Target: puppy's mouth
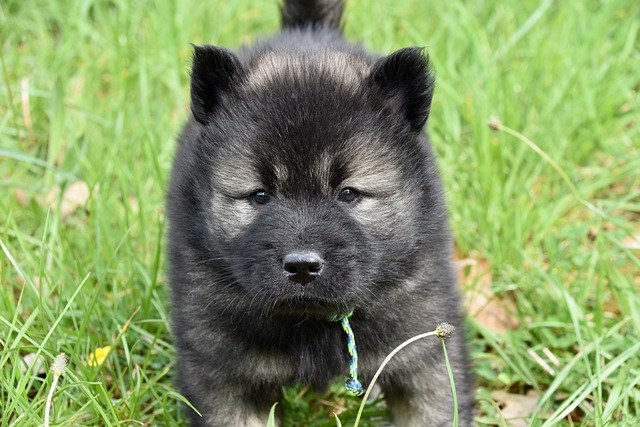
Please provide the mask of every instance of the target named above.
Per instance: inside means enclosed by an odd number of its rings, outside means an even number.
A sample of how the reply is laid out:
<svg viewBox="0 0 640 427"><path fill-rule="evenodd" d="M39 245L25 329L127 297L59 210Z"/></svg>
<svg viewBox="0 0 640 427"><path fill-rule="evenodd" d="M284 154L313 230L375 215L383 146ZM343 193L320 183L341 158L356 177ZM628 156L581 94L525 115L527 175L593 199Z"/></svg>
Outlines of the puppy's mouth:
<svg viewBox="0 0 640 427"><path fill-rule="evenodd" d="M347 302L341 299L314 296L304 292L281 300L274 307L274 311L280 314L293 315L307 315L328 316L349 311L350 308Z"/></svg>

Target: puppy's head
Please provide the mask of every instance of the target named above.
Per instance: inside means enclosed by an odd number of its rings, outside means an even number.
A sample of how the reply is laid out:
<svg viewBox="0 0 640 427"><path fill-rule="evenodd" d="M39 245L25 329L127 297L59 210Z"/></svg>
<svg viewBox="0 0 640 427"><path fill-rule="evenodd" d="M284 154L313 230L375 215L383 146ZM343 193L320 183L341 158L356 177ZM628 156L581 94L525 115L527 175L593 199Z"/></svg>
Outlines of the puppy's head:
<svg viewBox="0 0 640 427"><path fill-rule="evenodd" d="M193 215L204 244L199 245L203 260L226 279L218 292L241 291L247 303L280 312L328 313L345 311L374 300L412 272L429 243L438 242L440 230L446 226L437 180L423 128L429 113L434 81L420 49L408 48L377 60L347 50L261 51L241 60L229 51L211 46L195 47L191 91L193 115L198 124L190 182L198 200Z"/></svg>

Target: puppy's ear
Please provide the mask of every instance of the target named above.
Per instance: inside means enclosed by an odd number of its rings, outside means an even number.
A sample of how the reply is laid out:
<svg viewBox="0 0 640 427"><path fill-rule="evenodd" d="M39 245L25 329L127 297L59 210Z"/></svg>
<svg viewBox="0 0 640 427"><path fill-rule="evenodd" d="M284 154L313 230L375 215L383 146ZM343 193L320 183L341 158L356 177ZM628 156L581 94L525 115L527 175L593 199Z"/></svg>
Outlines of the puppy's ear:
<svg viewBox="0 0 640 427"><path fill-rule="evenodd" d="M428 59L424 56L421 48L411 47L399 50L388 56L382 58L376 62L369 78L371 83L379 92L382 96L384 106L395 113L406 119L414 130L421 131L429 115L434 86L434 76L429 65Z"/></svg>
<svg viewBox="0 0 640 427"><path fill-rule="evenodd" d="M233 85L244 74L244 68L236 56L228 50L209 45L199 46L194 46L194 52L191 76L191 110L196 120L203 124L207 123L216 107L220 104L223 94L231 89Z"/></svg>

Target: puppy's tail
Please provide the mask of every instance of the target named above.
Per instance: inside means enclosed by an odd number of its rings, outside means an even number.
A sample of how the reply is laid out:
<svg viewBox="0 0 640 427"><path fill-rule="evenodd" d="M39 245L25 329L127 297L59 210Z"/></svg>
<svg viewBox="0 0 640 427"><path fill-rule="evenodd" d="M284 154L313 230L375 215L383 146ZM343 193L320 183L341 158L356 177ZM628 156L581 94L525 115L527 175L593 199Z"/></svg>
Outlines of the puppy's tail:
<svg viewBox="0 0 640 427"><path fill-rule="evenodd" d="M344 0L285 0L281 9L282 25L282 29L305 28L328 28L341 32L341 20L344 8Z"/></svg>

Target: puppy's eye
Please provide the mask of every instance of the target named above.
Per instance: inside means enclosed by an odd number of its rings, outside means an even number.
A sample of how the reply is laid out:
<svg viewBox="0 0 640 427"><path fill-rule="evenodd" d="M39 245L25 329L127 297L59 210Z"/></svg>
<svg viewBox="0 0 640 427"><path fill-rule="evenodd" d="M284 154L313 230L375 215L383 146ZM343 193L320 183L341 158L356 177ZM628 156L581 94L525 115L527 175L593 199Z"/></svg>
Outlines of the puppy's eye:
<svg viewBox="0 0 640 427"><path fill-rule="evenodd" d="M340 201L346 203L351 203L355 201L360 197L360 193L356 190L352 188L347 187L347 188L342 189L338 196L338 201Z"/></svg>
<svg viewBox="0 0 640 427"><path fill-rule="evenodd" d="M268 203L271 199L271 197L266 191L260 190L255 192L250 195L250 199L255 203L259 205L263 205Z"/></svg>

